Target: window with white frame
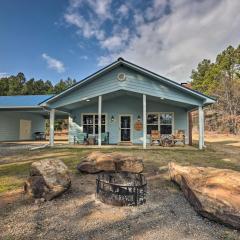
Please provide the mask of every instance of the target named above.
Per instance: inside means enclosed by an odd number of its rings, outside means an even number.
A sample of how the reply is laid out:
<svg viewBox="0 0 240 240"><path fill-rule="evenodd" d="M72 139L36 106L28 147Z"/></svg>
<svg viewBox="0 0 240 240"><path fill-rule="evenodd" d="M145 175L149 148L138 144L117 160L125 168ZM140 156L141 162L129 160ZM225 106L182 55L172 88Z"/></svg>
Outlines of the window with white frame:
<svg viewBox="0 0 240 240"><path fill-rule="evenodd" d="M160 113L160 133L163 134L172 134L173 132L173 113Z"/></svg>
<svg viewBox="0 0 240 240"><path fill-rule="evenodd" d="M84 133L93 134L93 135L98 134L98 114L82 114L82 119L83 131ZM101 131L103 134L106 130L106 116L104 113L101 117Z"/></svg>
<svg viewBox="0 0 240 240"><path fill-rule="evenodd" d="M167 112L160 112L156 113L148 113L147 116L147 134L151 134L152 129L153 130L157 130L160 131L161 134L172 134L173 132L173 117L174 117L173 113Z"/></svg>
<svg viewBox="0 0 240 240"><path fill-rule="evenodd" d="M159 118L158 113L150 113L148 114L147 115L147 134L151 134L151 131L154 130L159 130L158 126L159 124L159 120L158 120Z"/></svg>

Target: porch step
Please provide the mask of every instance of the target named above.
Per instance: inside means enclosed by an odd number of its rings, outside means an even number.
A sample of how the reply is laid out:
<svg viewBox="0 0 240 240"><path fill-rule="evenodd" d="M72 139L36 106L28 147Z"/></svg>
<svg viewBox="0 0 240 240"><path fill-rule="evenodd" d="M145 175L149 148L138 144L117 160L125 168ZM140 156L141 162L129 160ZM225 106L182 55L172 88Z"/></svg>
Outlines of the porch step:
<svg viewBox="0 0 240 240"><path fill-rule="evenodd" d="M119 142L118 145L123 146L131 146L134 144L130 141L125 141L123 142Z"/></svg>

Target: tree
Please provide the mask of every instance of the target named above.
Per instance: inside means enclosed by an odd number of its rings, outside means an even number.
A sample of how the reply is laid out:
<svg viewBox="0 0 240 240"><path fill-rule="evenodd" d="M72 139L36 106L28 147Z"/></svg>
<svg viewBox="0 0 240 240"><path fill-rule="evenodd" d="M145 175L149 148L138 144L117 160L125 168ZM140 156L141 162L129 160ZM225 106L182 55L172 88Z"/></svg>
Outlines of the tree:
<svg viewBox="0 0 240 240"><path fill-rule="evenodd" d="M9 77L8 82L9 87L8 92L7 96L8 95L22 95L23 91L23 87L26 81L26 79L23 73L19 72L21 73L19 73L15 76L13 76L13 75Z"/></svg>
<svg viewBox="0 0 240 240"><path fill-rule="evenodd" d="M54 87L54 93L58 94L59 93L65 90L70 87L76 83L76 80L74 79L72 79L68 77L67 80L63 80L61 79L59 83L57 83Z"/></svg>
<svg viewBox="0 0 240 240"><path fill-rule="evenodd" d="M220 118L221 124L225 125L225 127L229 129L230 132L236 134L239 130L240 118L239 120L240 110L240 45L236 49L230 46L216 57L216 61L212 63L208 60L204 59L200 64L199 62L197 69L192 71L192 85L194 89L201 91L206 94L216 96L218 100L216 104L211 108L221 116Z"/></svg>
<svg viewBox="0 0 240 240"><path fill-rule="evenodd" d="M76 83L76 79L67 78L67 80L60 80L54 87L51 82L52 81L46 80L48 81L41 80L43 79L36 80L33 78L27 81L23 73L19 73L15 76L13 75L9 77L6 77L0 78L0 94L1 96L14 95L26 95L51 94L55 94L59 93L63 91L67 88L71 86Z"/></svg>
<svg viewBox="0 0 240 240"><path fill-rule="evenodd" d="M0 79L0 95L2 96L9 95L7 94L9 91L9 79L8 77L4 77Z"/></svg>

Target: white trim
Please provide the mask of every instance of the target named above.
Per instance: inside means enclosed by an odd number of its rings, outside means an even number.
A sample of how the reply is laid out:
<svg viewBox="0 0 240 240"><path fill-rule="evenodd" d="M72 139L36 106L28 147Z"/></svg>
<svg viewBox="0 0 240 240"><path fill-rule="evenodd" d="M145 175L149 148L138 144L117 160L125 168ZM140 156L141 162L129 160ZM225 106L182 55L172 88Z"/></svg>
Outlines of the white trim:
<svg viewBox="0 0 240 240"><path fill-rule="evenodd" d="M71 142L71 138L70 135L72 134L70 134L73 122L73 119L71 115L69 115L68 118L68 144L72 143Z"/></svg>
<svg viewBox="0 0 240 240"><path fill-rule="evenodd" d="M176 87L185 91L191 93L200 97L203 99L207 100L208 99L213 103L216 101L212 99L206 96L206 97L201 94L196 92L192 90L182 86L182 85L175 83L171 80L164 77L150 72L151 71L145 70L141 67L136 66L135 63L133 66L131 63L123 61L123 63L133 68L139 70L137 71L144 72L146 74L163 81L164 82L173 86L177 86Z"/></svg>
<svg viewBox="0 0 240 240"><path fill-rule="evenodd" d="M143 69L143 68L129 62L127 62L123 60L119 60L115 62L106 67L99 71L94 74L91 75L85 79L81 81L69 88L55 96L47 100L43 101L40 105L44 105L43 106L55 99L58 98L64 94L79 86L103 73L116 66L119 65L123 64L130 67L131 68L136 70L137 69L140 73L142 72L158 80L160 80L168 84L176 87L179 89L197 96L205 100L205 103L213 103L216 101L192 90L182 86L182 85L175 83L171 80L164 77L151 72L148 70Z"/></svg>
<svg viewBox="0 0 240 240"><path fill-rule="evenodd" d="M50 112L50 136L49 138L51 148L53 145L54 147L54 130L55 114L55 109L51 109Z"/></svg>
<svg viewBox="0 0 240 240"><path fill-rule="evenodd" d="M92 115L94 116L93 119L93 127L94 125L93 133L92 135L96 136L97 134L95 133L95 115L99 115L98 114L97 112L83 112L85 113L80 113L80 125L83 129L83 125L87 125L85 124L83 124L83 115ZM102 115L105 115L105 124L101 124L104 125L105 125L105 132L108 132L108 114L106 113L102 113Z"/></svg>
<svg viewBox="0 0 240 240"><path fill-rule="evenodd" d="M185 144L189 144L189 111L186 112L187 116L187 127L185 135Z"/></svg>
<svg viewBox="0 0 240 240"><path fill-rule="evenodd" d="M203 123L204 119L204 114L202 106L199 106L198 110L199 118L199 149L201 150L203 148L204 144L204 134L203 130L204 132L204 126L203 128L204 122Z"/></svg>
<svg viewBox="0 0 240 240"><path fill-rule="evenodd" d="M119 134L119 142L123 142L125 141L121 141L121 117L124 116L130 116L130 142L132 141L133 137L133 114L119 114L119 122L118 127L119 125L119 132L118 130Z"/></svg>
<svg viewBox="0 0 240 240"><path fill-rule="evenodd" d="M147 103L147 99L145 94L143 94L143 149L146 149L147 141L147 116L146 118L147 114L146 111Z"/></svg>
<svg viewBox="0 0 240 240"><path fill-rule="evenodd" d="M158 115L158 124L147 124L147 120L146 122L146 126L151 125L157 125L158 127L158 131L160 131L160 126L163 125L172 125L172 134L176 133L175 132L175 113L173 112L168 112L164 111L166 112L147 112L146 116L147 115L148 117L148 114L154 114ZM172 124L160 124L160 114L172 114L173 116L172 120ZM149 136L151 135L147 133L148 137Z"/></svg>
<svg viewBox="0 0 240 240"><path fill-rule="evenodd" d="M101 129L102 129L101 127L102 123L101 119L102 115L102 96L99 96L98 99L98 146L101 147ZM106 123L106 115L105 117L105 125Z"/></svg>
<svg viewBox="0 0 240 240"><path fill-rule="evenodd" d="M91 75L85 79L81 81L69 88L55 96L45 101L41 104L39 105L45 104L52 101L53 100L70 91L76 87L77 87L83 84L93 78L99 76L97 75L101 74L106 71L114 67L114 66L119 64L121 62L119 61L115 61L117 62L113 63L110 65L99 71L98 72Z"/></svg>

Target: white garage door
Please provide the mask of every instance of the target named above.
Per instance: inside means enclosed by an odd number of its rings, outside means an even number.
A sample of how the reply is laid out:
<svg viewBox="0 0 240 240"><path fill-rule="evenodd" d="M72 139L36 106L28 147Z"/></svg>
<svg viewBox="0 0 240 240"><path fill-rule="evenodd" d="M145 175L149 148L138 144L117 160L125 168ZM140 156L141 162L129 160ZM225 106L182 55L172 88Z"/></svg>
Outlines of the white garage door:
<svg viewBox="0 0 240 240"><path fill-rule="evenodd" d="M22 140L30 140L31 138L31 120L22 120L21 118L20 123L20 132L19 139Z"/></svg>

